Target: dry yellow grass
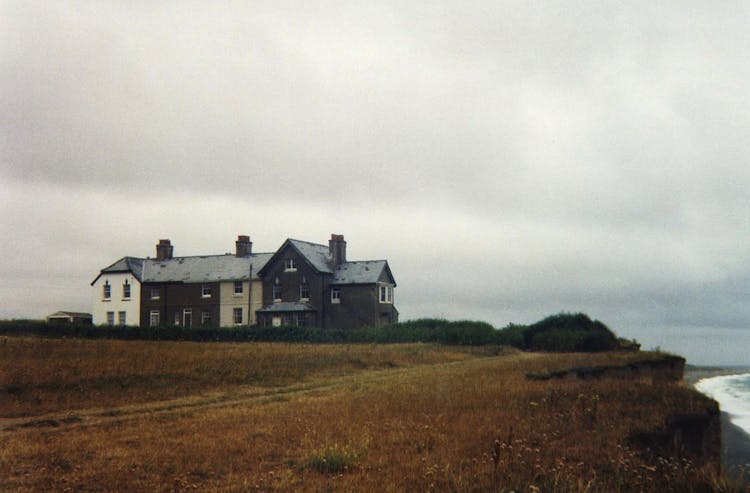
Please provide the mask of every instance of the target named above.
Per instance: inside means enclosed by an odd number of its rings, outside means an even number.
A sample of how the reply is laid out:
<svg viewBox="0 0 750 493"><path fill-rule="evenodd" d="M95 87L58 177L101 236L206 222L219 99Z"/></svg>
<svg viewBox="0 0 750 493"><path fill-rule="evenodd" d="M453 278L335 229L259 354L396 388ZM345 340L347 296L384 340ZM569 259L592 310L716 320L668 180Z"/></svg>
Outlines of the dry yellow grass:
<svg viewBox="0 0 750 493"><path fill-rule="evenodd" d="M162 341L134 341L0 337L0 390L5 390L0 401L0 417L25 416L85 407L106 407L168 399L208 391L224 390L244 386L276 387L318 378L354 373L366 369L410 366L466 359L495 350L490 348L442 348L420 344L388 345L349 345L345 346L272 343L205 343Z"/></svg>
<svg viewBox="0 0 750 493"><path fill-rule="evenodd" d="M514 353L491 356L486 352L422 345L386 346L326 346L139 343L23 340L23 344L41 343L49 357L34 378L13 374L27 385L63 381L74 377L55 378L57 360L75 376L73 361L98 361L102 371L76 377L82 382L103 375L113 379L127 368L143 377L132 386L165 368L190 380L194 393L165 393L167 404L157 392L149 399L107 397L110 411L85 409L94 401L87 395L52 401L75 406L54 408L54 414L42 416L31 408L0 431L0 475L3 491L477 491L694 491L731 490L714 469L671 457L658 458L630 445L627 436L634 430L658 430L669 413L704 409L707 403L702 396L681 386L611 379L530 381L524 374L633 359L634 355L541 355ZM282 376L248 379L249 366L223 376L220 361L243 365L256 352L265 371L278 371ZM94 347L102 358L68 353ZM4 360L0 386L8 385L6 369L14 365ZM131 355L144 369L128 364L128 350L149 356ZM161 354L161 364L145 364ZM323 460L339 465L328 468L320 465Z"/></svg>

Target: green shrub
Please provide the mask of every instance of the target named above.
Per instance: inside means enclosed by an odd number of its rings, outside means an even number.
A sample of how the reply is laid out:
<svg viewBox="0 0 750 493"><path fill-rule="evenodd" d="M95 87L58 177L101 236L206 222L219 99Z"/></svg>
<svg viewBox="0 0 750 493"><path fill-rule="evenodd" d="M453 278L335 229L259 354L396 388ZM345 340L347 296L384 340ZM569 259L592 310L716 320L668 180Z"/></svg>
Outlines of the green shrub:
<svg viewBox="0 0 750 493"><path fill-rule="evenodd" d="M346 447L340 447L336 445L332 447L327 447L310 455L308 461L308 465L313 469L321 473L328 474L340 474L354 468L360 455Z"/></svg>
<svg viewBox="0 0 750 493"><path fill-rule="evenodd" d="M523 348L533 350L573 352L590 352L612 350L619 348L619 343L613 332L602 323L596 320L592 321L588 316L582 313L571 314L567 313L561 313L546 318L525 328L522 332Z"/></svg>

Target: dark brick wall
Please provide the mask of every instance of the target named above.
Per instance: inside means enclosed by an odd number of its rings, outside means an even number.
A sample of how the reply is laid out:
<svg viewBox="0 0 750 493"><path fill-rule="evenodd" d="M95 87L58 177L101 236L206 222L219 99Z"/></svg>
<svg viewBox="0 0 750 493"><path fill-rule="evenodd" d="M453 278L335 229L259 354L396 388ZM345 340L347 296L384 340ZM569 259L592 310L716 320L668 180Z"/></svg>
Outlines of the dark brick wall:
<svg viewBox="0 0 750 493"><path fill-rule="evenodd" d="M144 283L142 287L141 302L141 326L149 327L151 310L160 310L161 325L175 325L175 314L179 313L179 325L182 326L184 321L184 310L189 308L192 312L191 319L191 327L201 327L202 312L207 311L211 313L211 326L218 326L220 318L220 300L219 283L205 283L211 287L211 298L203 298L202 293L203 284L197 283L193 284L173 283ZM151 287L159 288L160 295L158 300L151 300Z"/></svg>
<svg viewBox="0 0 750 493"><path fill-rule="evenodd" d="M279 253L276 260L266 266L263 281L263 307L270 305L274 302L274 284L278 277L283 302L296 302L300 300L299 287L304 276L310 291L309 303L317 312L307 314L306 325L327 328L351 328L381 325L398 322L398 313L392 304L379 304L379 286L375 284L365 285L336 285L341 291L341 303L331 304L331 275L318 273L291 245L286 245ZM272 314L258 313L259 325L271 325ZM285 259L293 259L297 269L293 272L285 271ZM393 282L384 271L381 281Z"/></svg>
<svg viewBox="0 0 750 493"><path fill-rule="evenodd" d="M397 322L398 316L393 304L379 303L379 285L369 284L371 285L338 285L341 295L340 303L331 303L330 292L326 301L324 327L353 328L365 326L377 326Z"/></svg>
<svg viewBox="0 0 750 493"><path fill-rule="evenodd" d="M282 290L282 302L296 302L300 300L300 287L303 277L307 282L310 296L308 303L319 310L317 314L309 314L306 323L311 326L321 326L320 311L323 302L324 276L317 273L293 247L287 245L281 252L277 260L266 267L266 274L263 280L263 306L267 306L273 303L273 294L275 281L277 277ZM295 261L296 271L285 271L285 260L290 258Z"/></svg>

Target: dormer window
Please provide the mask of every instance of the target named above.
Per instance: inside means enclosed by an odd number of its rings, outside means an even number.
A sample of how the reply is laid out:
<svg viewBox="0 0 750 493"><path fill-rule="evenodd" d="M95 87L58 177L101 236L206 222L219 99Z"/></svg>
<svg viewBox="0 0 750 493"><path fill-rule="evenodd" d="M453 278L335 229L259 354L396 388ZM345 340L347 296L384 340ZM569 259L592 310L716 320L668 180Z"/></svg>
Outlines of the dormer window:
<svg viewBox="0 0 750 493"><path fill-rule="evenodd" d="M124 282L123 287L123 299L130 299L131 295L131 286L128 281L127 278Z"/></svg>
<svg viewBox="0 0 750 493"><path fill-rule="evenodd" d="M294 272L297 270L297 266L295 260L292 258L286 258L284 262L284 271L287 272Z"/></svg>
<svg viewBox="0 0 750 493"><path fill-rule="evenodd" d="M111 298L111 286L108 281L105 281L104 285L103 286L103 299L108 300L112 299Z"/></svg>

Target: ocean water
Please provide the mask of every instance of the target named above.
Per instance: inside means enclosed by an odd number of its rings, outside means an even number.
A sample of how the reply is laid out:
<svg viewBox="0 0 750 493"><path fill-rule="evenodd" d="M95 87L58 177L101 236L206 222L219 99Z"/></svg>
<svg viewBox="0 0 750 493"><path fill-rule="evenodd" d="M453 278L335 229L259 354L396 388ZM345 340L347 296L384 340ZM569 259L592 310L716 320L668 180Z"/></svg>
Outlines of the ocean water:
<svg viewBox="0 0 750 493"><path fill-rule="evenodd" d="M750 373L721 376L707 378L699 380L695 385L697 390L719 402L721 410L727 413L732 423L750 434Z"/></svg>
<svg viewBox="0 0 750 493"><path fill-rule="evenodd" d="M629 339L634 338L642 344L642 349L647 350L657 348L680 355L686 358L688 364L702 366L729 367L750 367L750 355L747 350L750 346L750 327L744 328L709 327L649 326L620 326L614 325L614 330L619 336Z"/></svg>

